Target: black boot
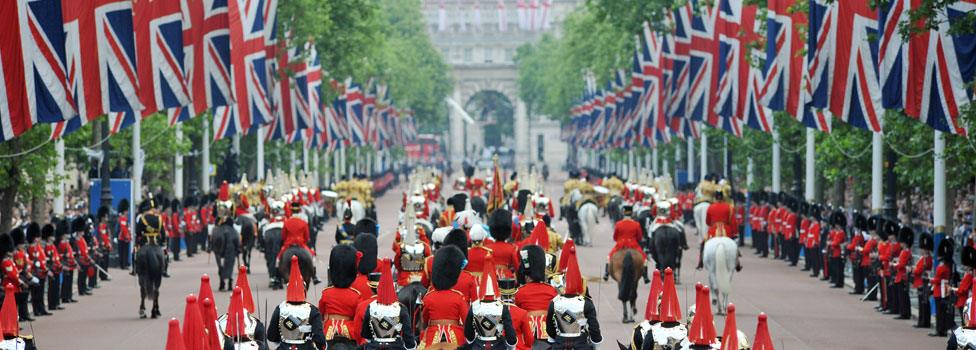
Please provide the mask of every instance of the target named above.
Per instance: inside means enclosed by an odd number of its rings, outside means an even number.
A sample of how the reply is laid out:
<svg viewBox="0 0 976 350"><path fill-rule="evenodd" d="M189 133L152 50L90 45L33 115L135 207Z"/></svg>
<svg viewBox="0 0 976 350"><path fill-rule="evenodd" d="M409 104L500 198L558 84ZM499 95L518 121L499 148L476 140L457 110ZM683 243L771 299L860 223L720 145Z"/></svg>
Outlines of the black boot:
<svg viewBox="0 0 976 350"><path fill-rule="evenodd" d="M650 280L648 276L648 269L645 261L645 265L643 269L642 276L645 284L649 284L650 282Z"/></svg>
<svg viewBox="0 0 976 350"><path fill-rule="evenodd" d="M220 279L219 289L218 290L222 292L225 291L225 281L222 279Z"/></svg>
<svg viewBox="0 0 976 350"><path fill-rule="evenodd" d="M605 273L604 271L603 279L604 281L608 281L610 276L609 271L609 263L605 264Z"/></svg>

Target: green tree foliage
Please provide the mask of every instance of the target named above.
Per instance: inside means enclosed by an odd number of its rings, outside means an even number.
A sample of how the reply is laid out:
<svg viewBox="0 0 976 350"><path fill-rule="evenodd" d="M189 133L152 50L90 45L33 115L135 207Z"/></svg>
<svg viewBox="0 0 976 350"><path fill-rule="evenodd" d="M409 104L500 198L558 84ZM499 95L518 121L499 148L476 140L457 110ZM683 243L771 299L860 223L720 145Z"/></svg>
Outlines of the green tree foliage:
<svg viewBox="0 0 976 350"><path fill-rule="evenodd" d="M52 170L55 164L51 160L56 156L54 143L47 141L51 132L49 127L43 126L33 128L17 138L0 143L0 188L0 232L8 232L13 218L13 210L18 203L27 203L36 198L44 199L49 197L50 190L49 186L56 178L52 175Z"/></svg>

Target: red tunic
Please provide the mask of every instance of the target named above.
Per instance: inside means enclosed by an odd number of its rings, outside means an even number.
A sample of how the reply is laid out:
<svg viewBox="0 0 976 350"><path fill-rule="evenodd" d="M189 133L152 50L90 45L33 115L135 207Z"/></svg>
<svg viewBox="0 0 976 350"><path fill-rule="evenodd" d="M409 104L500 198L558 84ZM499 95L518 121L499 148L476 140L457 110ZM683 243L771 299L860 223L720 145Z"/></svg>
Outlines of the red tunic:
<svg viewBox="0 0 976 350"><path fill-rule="evenodd" d="M402 250L400 244L393 244L393 251L395 256L394 261L394 266L398 272L397 277L397 283L401 286L405 286L419 279L422 285L426 287L430 285L423 270L414 272L404 271L402 264ZM431 250L429 244L423 242L424 248L424 255L428 257L432 256Z"/></svg>
<svg viewBox="0 0 976 350"><path fill-rule="evenodd" d="M792 239L796 234L797 227L796 223L797 215L790 211L784 211L784 216L783 233L786 239Z"/></svg>
<svg viewBox="0 0 976 350"><path fill-rule="evenodd" d="M462 271L459 276L458 280L453 289L459 291L465 296L467 301L472 302L478 300L478 292L479 288L478 281L474 276L467 271Z"/></svg>
<svg viewBox="0 0 976 350"><path fill-rule="evenodd" d="M516 246L512 243L506 242L499 242L495 241L486 245L492 250L492 256L499 278L510 278L514 276L514 272L519 264L519 259Z"/></svg>
<svg viewBox="0 0 976 350"><path fill-rule="evenodd" d="M307 250L314 256L316 254L306 245L310 238L309 231L309 227L307 222L297 217L291 217L284 221L282 233L282 246L278 256L280 259L281 254L288 248L292 246L300 246Z"/></svg>
<svg viewBox="0 0 976 350"><path fill-rule="evenodd" d="M840 258L842 246L845 240L845 235L844 231L838 229L834 229L829 232L829 239L828 256L832 258Z"/></svg>
<svg viewBox="0 0 976 350"><path fill-rule="evenodd" d="M20 271L12 259L8 258L4 259L0 265L3 269L3 276L2 281L5 286L9 284L13 285L15 293L20 291L20 281L19 277Z"/></svg>
<svg viewBox="0 0 976 350"><path fill-rule="evenodd" d="M933 259L931 256L924 256L917 261L912 273L913 277L912 288L921 288L923 283L923 278L926 272L930 271L932 269Z"/></svg>
<svg viewBox="0 0 976 350"><path fill-rule="evenodd" d="M608 259L610 258L618 251L630 248L641 252L643 259L647 259L639 243L642 239L642 232L640 224L634 220L629 218L625 218L616 223L614 227L613 239L616 243L608 255Z"/></svg>
<svg viewBox="0 0 976 350"><path fill-rule="evenodd" d="M32 267L31 271L33 275L39 278L43 278L47 276L47 257L44 250L42 246L38 244L28 246L28 253L31 259L35 262Z"/></svg>
<svg viewBox="0 0 976 350"><path fill-rule="evenodd" d="M973 281L973 277L972 272L967 272L962 278L958 287L956 290L956 299L955 308L962 308L965 304L969 297L970 290L972 286Z"/></svg>
<svg viewBox="0 0 976 350"><path fill-rule="evenodd" d="M130 242L132 238L131 239L131 235L128 224L128 216L123 215L119 217L119 233L118 240L124 242Z"/></svg>
<svg viewBox="0 0 976 350"><path fill-rule="evenodd" d="M343 288L327 287L322 292L318 305L319 310L322 314L323 320L324 333L327 340L331 340L337 337L341 337L352 340L356 340L355 336L357 328L354 321L357 305L361 298L360 292L352 288Z"/></svg>
<svg viewBox="0 0 976 350"><path fill-rule="evenodd" d="M811 222L805 230L805 248L810 249L815 249L819 247L820 243L820 237L821 227L819 222Z"/></svg>
<svg viewBox="0 0 976 350"><path fill-rule="evenodd" d="M374 295L368 284L368 276L364 274L358 274L358 275L350 287L352 289L359 293L358 299L364 300Z"/></svg>
<svg viewBox="0 0 976 350"><path fill-rule="evenodd" d="M706 240L714 237L718 234L720 229L724 232L724 236L735 239L737 230L733 214L733 209L728 203L722 202L717 202L708 206L706 214L706 224L709 228Z"/></svg>
<svg viewBox="0 0 976 350"><path fill-rule="evenodd" d="M238 197L240 198L241 205L236 208L235 215L238 216L245 215L249 213L249 210L250 206L248 202L247 197L242 194Z"/></svg>
<svg viewBox="0 0 976 350"><path fill-rule="evenodd" d="M907 280L907 267L912 257L910 249L901 249L898 256L898 261L895 267L896 271L894 283L899 283Z"/></svg>
<svg viewBox="0 0 976 350"><path fill-rule="evenodd" d="M848 254L849 259L853 264L857 264L856 258L854 254L858 248L863 247L865 244L864 239L862 234L855 234L851 240L846 247Z"/></svg>
<svg viewBox="0 0 976 350"><path fill-rule="evenodd" d="M932 295L937 298L940 298L944 296L948 296L949 284L951 280L952 274L951 268L947 265L941 262L935 271L934 277L931 282L933 290Z"/></svg>
<svg viewBox="0 0 976 350"><path fill-rule="evenodd" d="M479 275L484 272L484 267L486 263L491 263L493 259L493 251L483 245L475 245L470 248L468 252L468 263L463 270L470 272L470 273Z"/></svg>
<svg viewBox="0 0 976 350"><path fill-rule="evenodd" d="M866 241L862 249L861 253L861 257L860 266L865 267L869 267L871 264L871 256L870 258L871 253L875 252L879 246L878 241L872 238Z"/></svg>
<svg viewBox="0 0 976 350"><path fill-rule="evenodd" d="M56 246L53 244L45 244L44 248L45 254L49 259L50 263L49 267L52 272L56 273L60 273L62 269L61 258Z"/></svg>
<svg viewBox="0 0 976 350"><path fill-rule="evenodd" d="M517 340L516 350L531 350L532 347L533 337L532 329L530 319L527 311L513 304L505 303L509 308L509 312L512 320L513 328L516 330Z"/></svg>
<svg viewBox="0 0 976 350"><path fill-rule="evenodd" d="M110 232L107 223L101 223L98 229L100 242L99 241L100 246L104 248L107 252L112 252L112 246L110 236Z"/></svg>
<svg viewBox="0 0 976 350"><path fill-rule="evenodd" d="M73 249L68 241L64 240L59 244L58 249L60 253L64 258L63 264L66 271L74 271L77 266L77 261L76 261Z"/></svg>
<svg viewBox="0 0 976 350"><path fill-rule="evenodd" d="M548 339L545 316L550 303L554 297L558 295L556 289L550 285L543 283L533 282L520 287L516 293L514 299L517 306L527 311L533 340L544 340Z"/></svg>
<svg viewBox="0 0 976 350"><path fill-rule="evenodd" d="M13 259L15 264L20 272L29 272L32 265L31 259L29 255L21 248L17 248L13 254Z"/></svg>
<svg viewBox="0 0 976 350"><path fill-rule="evenodd" d="M769 210L767 218L767 224L768 230L770 234L779 234L779 227L780 221L779 216L780 208Z"/></svg>
<svg viewBox="0 0 976 350"><path fill-rule="evenodd" d="M167 229L168 236L172 238L177 238L182 237L182 232L180 222L180 215L177 213L173 213L167 216L170 222L169 229Z"/></svg>
<svg viewBox="0 0 976 350"><path fill-rule="evenodd" d="M463 323L468 314L469 303L466 297L460 292L456 290L435 290L427 293L423 298L422 319L427 326L422 335L420 348L430 348L432 344L440 343L442 339L454 345L461 346L466 343L464 335Z"/></svg>

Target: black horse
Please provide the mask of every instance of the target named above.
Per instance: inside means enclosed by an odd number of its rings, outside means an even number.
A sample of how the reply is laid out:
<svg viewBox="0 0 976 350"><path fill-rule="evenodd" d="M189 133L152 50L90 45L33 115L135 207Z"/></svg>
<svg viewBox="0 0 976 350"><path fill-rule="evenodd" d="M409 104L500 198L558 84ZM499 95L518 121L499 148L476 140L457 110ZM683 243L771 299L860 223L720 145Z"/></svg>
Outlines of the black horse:
<svg viewBox="0 0 976 350"><path fill-rule="evenodd" d="M281 235L283 227L281 223L268 224L264 229L261 239L261 245L266 262L266 266L270 279L269 287L274 290L283 289L282 278L278 274L278 270L276 262L277 253L281 251L282 240Z"/></svg>
<svg viewBox="0 0 976 350"><path fill-rule="evenodd" d="M237 259L241 252L241 238L239 234L232 225L226 222L215 227L211 236L211 249L218 267L218 276L220 280L220 291L229 291L233 289L233 275L236 268Z"/></svg>
<svg viewBox="0 0 976 350"><path fill-rule="evenodd" d="M137 273L141 299L139 313L140 318L146 318L145 308L145 301L147 297L152 299L153 305L150 316L154 319L161 316L159 308L159 294L164 266L165 260L165 256L161 247L153 244L147 244L140 247L134 258L134 268Z"/></svg>
<svg viewBox="0 0 976 350"><path fill-rule="evenodd" d="M401 289L398 293L398 299L401 304L407 308L408 314L410 314L412 318L411 330L416 335L420 325L419 311L421 307L421 300L428 290L419 282L412 282Z"/></svg>
<svg viewBox="0 0 976 350"><path fill-rule="evenodd" d="M614 196L607 202L606 212L608 216L609 216L613 223L615 223L623 219L623 198L619 196Z"/></svg>
<svg viewBox="0 0 976 350"><path fill-rule="evenodd" d="M241 250L241 259L243 264L247 267L247 271L250 273L251 254L256 244L257 238L257 221L252 216L243 215L236 218L236 225L240 226L240 233L242 249Z"/></svg>
<svg viewBox="0 0 976 350"><path fill-rule="evenodd" d="M292 256L297 256L303 280L306 286L310 286L311 279L315 274L315 268L311 254L304 248L299 246L298 246L292 246L285 249L278 260L278 265L277 270L283 284L287 284L290 276L291 260Z"/></svg>
<svg viewBox="0 0 976 350"><path fill-rule="evenodd" d="M680 263L682 255L684 249L687 249L687 245L683 231L672 225L662 225L654 227L651 236L652 242L650 252L656 264L656 269L663 271L668 267L675 271L677 276L677 271L680 271Z"/></svg>

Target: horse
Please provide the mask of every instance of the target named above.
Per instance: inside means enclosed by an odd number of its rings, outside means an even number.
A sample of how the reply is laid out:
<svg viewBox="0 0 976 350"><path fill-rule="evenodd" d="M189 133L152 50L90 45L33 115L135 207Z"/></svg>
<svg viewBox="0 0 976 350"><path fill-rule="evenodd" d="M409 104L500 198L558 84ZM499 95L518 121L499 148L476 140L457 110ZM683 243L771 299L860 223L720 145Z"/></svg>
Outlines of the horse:
<svg viewBox="0 0 976 350"><path fill-rule="evenodd" d="M299 246L290 246L283 251L278 262L277 270L283 284L287 284L290 276L291 258L293 256L297 256L302 277L306 286L311 286L310 282L315 273L315 268L313 258L307 250Z"/></svg>
<svg viewBox="0 0 976 350"><path fill-rule="evenodd" d="M215 227L211 235L211 250L214 255L215 261L218 268L218 275L221 287L233 288L233 284L225 285L225 281L232 281L234 271L237 264L237 258L241 249L240 234L235 228L225 228L220 225Z"/></svg>
<svg viewBox="0 0 976 350"><path fill-rule="evenodd" d="M408 313L412 318L411 330L416 335L421 323L419 312L421 305L421 301L428 290L419 282L413 282L400 289L397 293L398 299L401 304L407 308Z"/></svg>
<svg viewBox="0 0 976 350"><path fill-rule="evenodd" d="M610 199L607 204L606 211L607 215L609 216L613 223L615 223L623 219L623 213L622 209L623 203L623 199L619 196L613 195Z"/></svg>
<svg viewBox="0 0 976 350"><path fill-rule="evenodd" d="M268 273L270 278L269 287L275 290L282 289L283 285L280 278L276 264L276 259L277 253L281 251L282 239L281 235L283 226L281 222L266 225L263 229L261 244L262 245Z"/></svg>
<svg viewBox="0 0 976 350"><path fill-rule="evenodd" d="M643 271L644 265L644 261L640 258L642 253L634 249L629 248L617 251L610 258L609 272L612 277L618 284L618 294L617 298L622 302L623 308L623 323L630 323L634 322L633 315L637 314L636 302L639 279L641 275L639 271ZM628 309L628 301L631 305Z"/></svg>
<svg viewBox="0 0 976 350"><path fill-rule="evenodd" d="M236 218L235 225L240 227L241 243L241 251L240 253L242 262L247 268L248 272L250 272L251 253L256 244L257 238L257 221L252 215L241 215Z"/></svg>
<svg viewBox="0 0 976 350"><path fill-rule="evenodd" d="M707 228L706 219L708 208L710 206L710 202L704 201L694 205L693 209L694 219L696 230L696 235L701 236L701 234L707 232Z"/></svg>
<svg viewBox="0 0 976 350"><path fill-rule="evenodd" d="M151 312L152 319L158 318L161 314L159 308L159 294L164 266L165 260L165 256L161 247L154 244L146 244L140 247L134 258L134 268L136 271L140 288L140 300L139 316L142 320L146 318L145 308L145 301L147 297L152 299L153 305Z"/></svg>
<svg viewBox="0 0 976 350"><path fill-rule="evenodd" d="M352 213L352 222L357 222L361 220L367 216L366 209L364 204L358 200L354 199L348 200L341 200L337 201L336 206L336 213L344 213L346 208L349 208Z"/></svg>
<svg viewBox="0 0 976 350"><path fill-rule="evenodd" d="M587 246L591 245L591 238L597 227L597 218L599 210L596 204L591 201L587 201L580 206L577 213L580 227L581 241L582 245Z"/></svg>
<svg viewBox="0 0 976 350"><path fill-rule="evenodd" d="M683 249L688 244L686 244L683 230L676 224L664 225L657 225L653 224L648 227L650 234L650 252L652 257L655 262L655 268L662 271L668 267L675 271L676 282L677 281L680 269L680 265Z"/></svg>
<svg viewBox="0 0 976 350"><path fill-rule="evenodd" d="M732 291L731 284L732 277L735 270L738 253L738 246L736 242L728 237L721 236L709 239L705 242L703 254L703 263L709 275L709 286L714 291L713 295L715 299L713 303L717 302L717 314L724 314L728 299Z"/></svg>

